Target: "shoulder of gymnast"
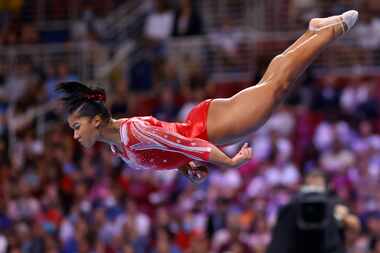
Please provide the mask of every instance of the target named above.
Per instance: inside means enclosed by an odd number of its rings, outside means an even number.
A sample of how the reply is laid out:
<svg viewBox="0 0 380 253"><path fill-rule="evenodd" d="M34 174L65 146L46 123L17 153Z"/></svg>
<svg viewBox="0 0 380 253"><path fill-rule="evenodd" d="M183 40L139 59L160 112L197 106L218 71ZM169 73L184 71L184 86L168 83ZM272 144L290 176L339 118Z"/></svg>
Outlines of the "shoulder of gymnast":
<svg viewBox="0 0 380 253"><path fill-rule="evenodd" d="M126 122L135 121L147 121L151 123L154 122L159 122L159 120L152 116L131 116L131 117L113 118L112 117L112 121L116 123L121 125Z"/></svg>

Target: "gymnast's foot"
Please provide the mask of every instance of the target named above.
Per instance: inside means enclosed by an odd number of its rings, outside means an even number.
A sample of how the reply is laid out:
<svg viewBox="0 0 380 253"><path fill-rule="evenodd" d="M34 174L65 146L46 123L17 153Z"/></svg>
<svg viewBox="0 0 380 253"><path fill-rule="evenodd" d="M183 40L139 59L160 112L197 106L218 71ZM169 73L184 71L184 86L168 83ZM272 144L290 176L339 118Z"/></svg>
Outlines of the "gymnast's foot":
<svg viewBox="0 0 380 253"><path fill-rule="evenodd" d="M326 18L316 18L312 19L309 23L309 30L312 31L317 32L323 29L330 27L334 27L334 30L336 34L342 34L349 31L354 25L358 19L358 11L354 10L350 10L340 15L328 17Z"/></svg>

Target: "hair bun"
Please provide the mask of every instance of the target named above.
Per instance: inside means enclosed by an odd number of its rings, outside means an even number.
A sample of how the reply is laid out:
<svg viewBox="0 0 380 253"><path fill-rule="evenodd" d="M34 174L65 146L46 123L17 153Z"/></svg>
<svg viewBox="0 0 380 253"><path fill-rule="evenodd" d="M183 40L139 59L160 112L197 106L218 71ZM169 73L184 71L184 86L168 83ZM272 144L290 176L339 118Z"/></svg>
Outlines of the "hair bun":
<svg viewBox="0 0 380 253"><path fill-rule="evenodd" d="M104 90L102 89L98 89L94 90L89 94L86 96L88 100L96 102L100 102L104 103L106 100L106 95Z"/></svg>

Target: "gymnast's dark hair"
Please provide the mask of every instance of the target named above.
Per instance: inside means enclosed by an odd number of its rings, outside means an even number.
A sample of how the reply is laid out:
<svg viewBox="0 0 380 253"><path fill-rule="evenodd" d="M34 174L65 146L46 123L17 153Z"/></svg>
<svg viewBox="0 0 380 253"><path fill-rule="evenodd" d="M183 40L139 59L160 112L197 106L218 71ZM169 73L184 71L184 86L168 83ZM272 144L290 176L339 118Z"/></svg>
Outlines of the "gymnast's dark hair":
<svg viewBox="0 0 380 253"><path fill-rule="evenodd" d="M79 113L80 116L86 116L91 118L99 115L104 121L109 121L111 117L110 113L103 103L106 101L106 95L104 89L98 88L91 88L80 82L76 81L69 81L67 82L62 82L57 85L56 91L62 94L61 100L64 102L65 109L68 114L75 112Z"/></svg>

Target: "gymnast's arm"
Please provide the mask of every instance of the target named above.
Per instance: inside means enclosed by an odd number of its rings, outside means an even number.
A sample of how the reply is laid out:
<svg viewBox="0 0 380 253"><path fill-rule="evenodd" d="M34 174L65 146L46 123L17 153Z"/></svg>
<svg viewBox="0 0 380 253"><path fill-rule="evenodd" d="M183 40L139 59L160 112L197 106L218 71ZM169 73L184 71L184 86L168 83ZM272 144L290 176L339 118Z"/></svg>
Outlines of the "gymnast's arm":
<svg viewBox="0 0 380 253"><path fill-rule="evenodd" d="M143 125L139 125L139 134L144 135L144 139L153 141L161 149L165 149L168 151L172 151L180 153L185 156L197 161L208 162L219 166L228 167L236 167L241 165L251 159L252 151L248 144L244 144L240 150L235 156L231 158L225 154L222 150L210 142L202 139L186 137L178 133L170 131L166 129L152 126Z"/></svg>
<svg viewBox="0 0 380 253"><path fill-rule="evenodd" d="M251 148L249 148L247 143L243 145L243 146L240 150L235 156L231 158L229 157L217 147L211 144L211 151L209 157L208 162L221 166L223 166L236 167L241 165L251 159L252 155L252 151Z"/></svg>

